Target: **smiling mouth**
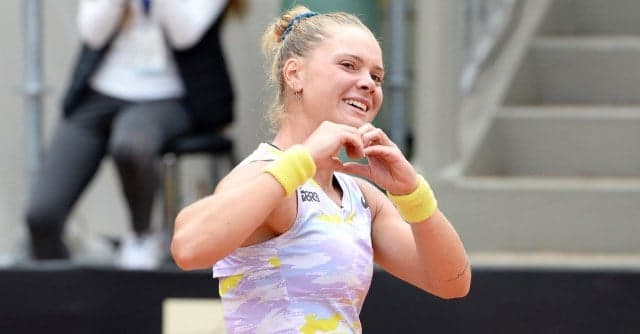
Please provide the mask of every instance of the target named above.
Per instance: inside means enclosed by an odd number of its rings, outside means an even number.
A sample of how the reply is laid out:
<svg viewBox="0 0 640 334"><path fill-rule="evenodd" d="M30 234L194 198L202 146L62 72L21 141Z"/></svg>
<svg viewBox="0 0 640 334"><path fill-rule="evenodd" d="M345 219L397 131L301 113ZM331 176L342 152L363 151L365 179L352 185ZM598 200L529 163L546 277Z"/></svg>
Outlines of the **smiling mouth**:
<svg viewBox="0 0 640 334"><path fill-rule="evenodd" d="M360 102L350 99L345 99L344 102L364 112L367 112L368 110L368 106Z"/></svg>

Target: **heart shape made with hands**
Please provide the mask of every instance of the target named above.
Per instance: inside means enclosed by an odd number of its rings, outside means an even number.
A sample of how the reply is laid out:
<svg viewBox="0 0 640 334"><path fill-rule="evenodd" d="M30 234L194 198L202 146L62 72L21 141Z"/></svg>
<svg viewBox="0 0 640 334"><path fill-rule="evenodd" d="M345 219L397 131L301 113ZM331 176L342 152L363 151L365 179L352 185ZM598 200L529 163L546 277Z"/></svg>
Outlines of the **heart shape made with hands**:
<svg viewBox="0 0 640 334"><path fill-rule="evenodd" d="M360 147L357 146L349 143L347 143L342 147L341 151L344 151L344 154L348 159L353 160L361 160L366 159L364 152L364 146ZM344 161L344 158L339 160Z"/></svg>

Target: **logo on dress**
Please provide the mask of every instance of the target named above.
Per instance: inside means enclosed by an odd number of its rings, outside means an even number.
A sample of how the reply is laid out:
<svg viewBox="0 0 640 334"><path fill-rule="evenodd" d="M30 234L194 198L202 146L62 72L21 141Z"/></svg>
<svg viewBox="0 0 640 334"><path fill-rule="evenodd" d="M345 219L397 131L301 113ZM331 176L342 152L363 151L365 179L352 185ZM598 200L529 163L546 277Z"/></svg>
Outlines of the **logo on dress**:
<svg viewBox="0 0 640 334"><path fill-rule="evenodd" d="M364 208L368 208L369 207L367 202L363 196L361 196L361 204L362 204Z"/></svg>
<svg viewBox="0 0 640 334"><path fill-rule="evenodd" d="M303 202L309 202L311 201L316 202L320 202L320 200L318 195L316 192L310 191L301 190L301 198Z"/></svg>

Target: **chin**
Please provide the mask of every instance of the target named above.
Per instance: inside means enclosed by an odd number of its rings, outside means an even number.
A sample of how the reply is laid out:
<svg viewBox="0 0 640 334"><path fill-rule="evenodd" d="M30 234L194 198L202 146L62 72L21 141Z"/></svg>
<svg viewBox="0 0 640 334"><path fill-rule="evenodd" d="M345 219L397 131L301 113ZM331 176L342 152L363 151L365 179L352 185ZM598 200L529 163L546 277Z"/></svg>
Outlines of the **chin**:
<svg viewBox="0 0 640 334"><path fill-rule="evenodd" d="M370 122L372 121L367 117L364 117L364 115L350 115L347 117L342 117L339 121L339 123L355 127L357 128L361 126Z"/></svg>
<svg viewBox="0 0 640 334"><path fill-rule="evenodd" d="M348 120L344 120L339 123L357 128L358 128L367 123L369 122L367 120L357 119L350 119Z"/></svg>

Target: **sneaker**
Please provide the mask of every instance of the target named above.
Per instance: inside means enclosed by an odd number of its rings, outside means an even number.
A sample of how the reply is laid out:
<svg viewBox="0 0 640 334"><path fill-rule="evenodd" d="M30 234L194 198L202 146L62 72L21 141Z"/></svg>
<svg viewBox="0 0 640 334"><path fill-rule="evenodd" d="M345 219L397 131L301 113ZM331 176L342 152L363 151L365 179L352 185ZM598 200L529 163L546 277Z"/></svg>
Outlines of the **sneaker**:
<svg viewBox="0 0 640 334"><path fill-rule="evenodd" d="M71 252L71 261L77 264L88 265L104 265L113 266L116 256L116 243L105 236L97 234L81 224L74 222L70 222L66 231L64 241Z"/></svg>
<svg viewBox="0 0 640 334"><path fill-rule="evenodd" d="M158 268L162 262L164 254L162 238L160 236L150 233L140 235L132 233L127 235L122 239L118 256L117 263L121 268L131 270L149 270Z"/></svg>
<svg viewBox="0 0 640 334"><path fill-rule="evenodd" d="M23 265L26 265L34 261L31 250L31 241L26 231L20 230L16 236L8 252L0 255L0 268L11 267Z"/></svg>

